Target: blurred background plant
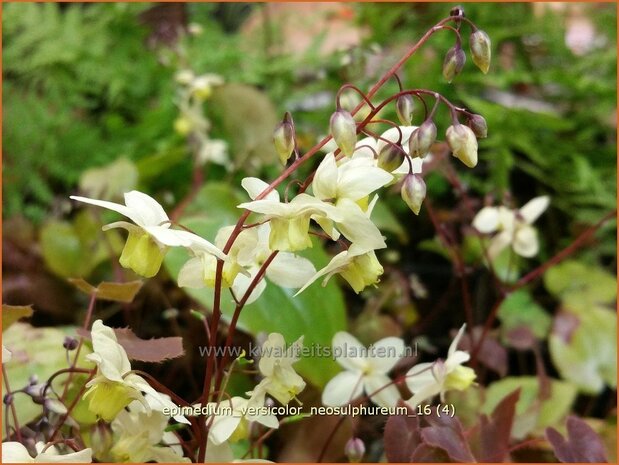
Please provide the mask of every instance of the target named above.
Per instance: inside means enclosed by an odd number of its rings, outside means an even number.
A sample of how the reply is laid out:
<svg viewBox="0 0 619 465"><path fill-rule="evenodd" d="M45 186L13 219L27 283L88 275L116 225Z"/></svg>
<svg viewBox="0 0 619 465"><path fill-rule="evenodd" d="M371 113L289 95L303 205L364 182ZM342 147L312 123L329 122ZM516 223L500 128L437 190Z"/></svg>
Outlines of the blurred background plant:
<svg viewBox="0 0 619 465"><path fill-rule="evenodd" d="M301 153L327 132L326 122L333 110L335 92L346 81L366 90L429 27L446 14L445 4L242 4L86 4L26 3L3 5L3 300L12 304L35 304L34 326L79 323L84 299L63 280L78 276L94 281L128 278L116 265L122 242L118 234L100 233L100 213L84 210L72 215L68 195L78 190L115 202L123 192L137 188L157 197L167 209L174 210L191 228L212 238L219 227L237 219L236 205L245 199L235 187L246 174L273 180L281 169L270 135L285 111L293 112ZM476 211L486 203L520 206L537 195L551 195L551 208L538 222L542 247L539 258L523 263L505 256L495 264L498 273L512 282L535 264L545 261L616 207L616 6L612 4L466 4L465 10L493 39L493 64L487 76L477 73L470 61L451 85L441 78L442 57L454 38L438 33L399 73L406 87L433 89L486 118L490 131L480 144L480 164L475 170L458 172L459 188L453 189L453 173L440 168L425 178L434 215L460 240L468 267L480 264L479 240L464 226L472 220L461 192ZM606 437L614 437L616 366L616 315L610 311L616 300L616 221L611 221L570 261L545 276L544 285L521 289L504 302L498 314L500 325L480 352L481 385L490 385L483 409L488 414L515 386L527 393L517 405L522 436L558 424L569 411L598 418L597 430ZM357 297L332 280L325 295L319 290L293 302L288 294L270 286L240 324L250 335L276 328L291 338L303 334L318 302L328 296L331 303L324 315L329 321L317 341L326 343L334 332L347 326L365 343L390 335L414 338L428 354L448 340L446 331L462 324L461 299L447 247L435 238L434 226L426 211L414 218L396 195L385 195L374 214L381 229L389 234L389 249L381 254L387 270L380 286ZM106 307L107 316L141 329L145 337L178 330L186 337L197 338L188 309L195 305L209 308L209 291L182 293L165 274L144 287L133 304ZM196 163L196 140L178 123L183 114L178 73L186 68L198 75L215 73L223 80L196 108L203 110L210 138L225 142L230 163ZM471 278L475 321L484 323L494 297L488 272L478 267ZM308 439L293 429L280 446L278 460L314 459L298 453L300 441L319 444L324 434ZM538 387L534 377L539 360L545 360L554 391L533 414ZM189 356L182 368L156 368L176 389L190 394L194 388L173 375L178 370L190 370L195 361ZM160 323L170 309L181 309L181 328L161 330ZM327 363L320 374L301 368L317 387L329 378L334 366ZM282 305L293 316L287 321L270 321L269 308ZM184 258L172 252L166 260L166 269L173 278ZM317 246L311 256L320 266L328 256ZM438 113L439 135L446 130L447 115ZM385 96L398 91L394 80L379 94ZM474 415L477 398L465 400ZM422 109L417 105L414 124L420 124ZM236 382L240 393L247 383L241 377ZM347 94L351 106L357 103L353 94ZM441 142L432 151L445 153Z"/></svg>

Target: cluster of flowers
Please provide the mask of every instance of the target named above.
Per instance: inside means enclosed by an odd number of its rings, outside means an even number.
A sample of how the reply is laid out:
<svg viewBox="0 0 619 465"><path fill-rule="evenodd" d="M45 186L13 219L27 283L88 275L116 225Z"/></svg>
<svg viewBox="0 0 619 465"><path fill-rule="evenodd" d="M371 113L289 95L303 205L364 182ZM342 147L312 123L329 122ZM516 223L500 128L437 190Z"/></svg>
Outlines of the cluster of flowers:
<svg viewBox="0 0 619 465"><path fill-rule="evenodd" d="M339 332L334 337L333 342L334 352L347 353L336 360L345 370L331 379L324 389L322 396L323 405L336 406L347 404L365 393L370 400L383 407L394 407L402 396L396 386L397 382L390 379L388 374L405 355L405 344L402 339L395 337L384 338L373 345L374 351L365 351L361 343L349 333ZM470 357L468 353L457 349L466 327L462 326L449 348L447 358L428 363L419 363L412 367L404 377L407 386L413 395L407 402L413 408L439 394L443 402L445 393L450 390L464 390L471 386L477 376L471 368L462 366ZM365 352L369 353L366 357L357 356Z"/></svg>
<svg viewBox="0 0 619 465"><path fill-rule="evenodd" d="M141 376L133 371L125 349L118 343L114 330L98 320L93 323L91 334L93 350L86 358L97 366L96 374L87 384L83 399L88 400L88 409L106 423L99 422L89 437L90 447L74 453L60 454L58 448L52 445L46 448L43 443L37 443L37 454L33 459L25 446L18 442L6 442L2 444L2 460L8 463L47 462L90 462L93 457L104 462L160 463L181 462L191 462L184 454L174 433L166 430L170 419L166 413L177 411L178 407L168 396L157 391ZM305 388L305 382L294 370L292 366L296 361L297 346L302 344L302 337L288 348L282 334L271 333L261 349L265 356L259 360L259 370L263 378L248 394L249 398L235 397L214 402L207 405L214 413L203 420L210 424L207 453L207 462L230 462L233 458L229 443L247 436L249 422L257 422L269 428L279 428L279 422L274 414L252 415L265 406L267 394L285 406ZM172 417L179 423L190 424L189 420L180 414ZM222 406L231 406L228 410L217 409ZM11 353L5 352L7 362Z"/></svg>
<svg viewBox="0 0 619 465"><path fill-rule="evenodd" d="M195 154L195 161L199 167L210 161L230 168L227 143L223 140L210 138L209 134L211 127L211 122L204 116L203 105L204 101L211 97L214 88L223 84L225 80L220 76L212 73L197 75L190 69L182 69L176 73L175 80L178 85L177 105L179 109L179 115L174 124L175 131L182 136L187 136Z"/></svg>

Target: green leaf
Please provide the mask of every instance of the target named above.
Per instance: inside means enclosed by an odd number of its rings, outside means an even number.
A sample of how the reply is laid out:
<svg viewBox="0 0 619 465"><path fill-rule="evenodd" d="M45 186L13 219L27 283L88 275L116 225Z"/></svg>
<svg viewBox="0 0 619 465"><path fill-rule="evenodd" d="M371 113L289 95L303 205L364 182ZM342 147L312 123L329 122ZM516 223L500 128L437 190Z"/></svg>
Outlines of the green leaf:
<svg viewBox="0 0 619 465"><path fill-rule="evenodd" d="M551 317L547 314L543 308L536 303L528 292L524 290L518 290L507 297L501 305L498 312L498 316L502 323L501 329L504 333L522 326L528 327L538 339L545 339L551 324Z"/></svg>
<svg viewBox="0 0 619 465"><path fill-rule="evenodd" d="M4 304L2 306L2 330L4 331L8 329L12 324L23 318L29 317L33 314L33 310L31 305L25 306L15 306Z"/></svg>
<svg viewBox="0 0 619 465"><path fill-rule="evenodd" d="M512 438L521 439L531 432L542 432L546 427L558 425L569 412L577 394L577 389L570 383L551 379L550 397L544 400L539 400L539 378L532 376L524 376L522 377L507 377L493 383L486 389L486 400L481 409L482 413L490 415L503 399L517 389L521 389L520 397L516 405L516 417L512 431Z"/></svg>
<svg viewBox="0 0 619 465"><path fill-rule="evenodd" d="M593 266L574 260L567 260L548 270L544 276L544 282L548 291L560 299L564 305L579 313L586 313L591 306L597 304L611 304L617 299L617 284L616 277L599 267Z"/></svg>
<svg viewBox="0 0 619 465"><path fill-rule="evenodd" d="M549 338L549 348L552 359L562 378L572 382L583 392L593 394L601 392L605 384L615 388L617 376L617 357L616 353L617 339L617 316L615 312L601 306L592 306L585 312L563 311L556 316L553 330Z"/></svg>
<svg viewBox="0 0 619 465"><path fill-rule="evenodd" d="M65 277L80 275L83 268L83 261L81 245L79 240L71 224L64 222L53 221L48 223L42 228L40 241L43 257L50 270L59 275Z"/></svg>
<svg viewBox="0 0 619 465"><path fill-rule="evenodd" d="M16 323L3 332L3 344L13 353L10 361L4 364L9 384L13 391L18 390L28 385L30 376L36 375L40 383L45 383L55 372L68 366L65 350L63 344L65 336L76 336L75 327L35 328L25 323ZM42 406L34 403L30 397L23 394L15 394L14 398L19 424L23 425L31 421L42 413ZM92 368L92 363L85 361L85 356L92 351L84 344L80 352L80 357L77 366L81 368ZM55 392L62 392L63 383L68 379L68 375L61 375L54 382ZM3 382L3 395L6 394L6 387ZM3 421L3 436L5 425Z"/></svg>
<svg viewBox="0 0 619 465"><path fill-rule="evenodd" d="M259 299L245 308L240 315L238 327L254 335L263 332L280 332L289 344L304 334L304 346L330 346L335 333L346 328L345 309L343 296L334 278L324 288L317 282L297 297L293 297L296 290L281 288L269 281L266 289ZM243 198L228 185L212 183L204 187L195 202L200 208L190 207L188 211L201 211L202 215L184 219L180 222L186 227L205 238L212 241L220 227L234 223L242 211L235 207L239 203L233 199ZM330 358L301 358L295 367L308 381L320 388L339 371L338 365ZM180 249L171 249L163 262L172 277L176 279L181 268L188 258L187 252ZM314 246L301 254L313 262L317 269L325 266L330 260L318 240L314 240ZM213 298L213 289L185 289L191 296L207 308L212 308ZM233 315L234 302L226 289L222 295L222 312L227 320Z"/></svg>

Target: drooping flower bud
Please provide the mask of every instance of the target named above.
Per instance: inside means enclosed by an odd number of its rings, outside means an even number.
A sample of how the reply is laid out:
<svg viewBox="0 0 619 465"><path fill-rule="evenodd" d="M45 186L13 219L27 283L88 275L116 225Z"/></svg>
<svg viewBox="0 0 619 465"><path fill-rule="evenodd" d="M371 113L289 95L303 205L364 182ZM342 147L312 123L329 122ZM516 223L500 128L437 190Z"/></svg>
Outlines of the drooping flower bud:
<svg viewBox="0 0 619 465"><path fill-rule="evenodd" d="M437 131L436 125L430 120L426 120L422 125L413 132L409 140L409 153L411 157L416 158L418 157L423 158L426 156L436 139Z"/></svg>
<svg viewBox="0 0 619 465"><path fill-rule="evenodd" d="M363 459L366 450L363 441L359 438L351 437L347 442L345 446L344 452L350 463L359 463Z"/></svg>
<svg viewBox="0 0 619 465"><path fill-rule="evenodd" d="M487 124L485 118L480 115L475 114L470 117L467 124L470 127L477 138L487 138Z"/></svg>
<svg viewBox="0 0 619 465"><path fill-rule="evenodd" d="M330 129L334 140L344 155L349 156L353 154L357 140L356 131L356 124L351 114L347 111L340 109L333 113L330 120Z"/></svg>
<svg viewBox="0 0 619 465"><path fill-rule="evenodd" d="M422 177L417 174L408 174L402 185L401 192L402 198L411 210L417 215L419 214L423 201L426 196L426 185Z"/></svg>
<svg viewBox="0 0 619 465"><path fill-rule="evenodd" d="M488 72L491 59L491 42L487 33L481 30L477 30L470 35L469 41L472 59L476 66L485 74Z"/></svg>
<svg viewBox="0 0 619 465"><path fill-rule="evenodd" d="M179 135L184 136L188 135L192 131L193 127L192 123L187 117L181 116L174 121L174 129Z"/></svg>
<svg viewBox="0 0 619 465"><path fill-rule="evenodd" d="M63 347L68 351L72 351L76 349L78 345L78 340L70 336L66 336L63 342Z"/></svg>
<svg viewBox="0 0 619 465"><path fill-rule="evenodd" d="M90 427L89 431L90 435L88 443L93 451L93 456L102 461L109 463L110 459L108 456L110 450L114 444L113 432L110 426L103 421L99 421Z"/></svg>
<svg viewBox="0 0 619 465"><path fill-rule="evenodd" d="M478 161L478 156L477 152L478 148L477 140L471 128L461 124L457 124L449 127L446 132L446 139L448 144L452 151L452 154L459 159L468 167L472 168L476 166Z"/></svg>
<svg viewBox="0 0 619 465"><path fill-rule="evenodd" d="M459 43L453 47L449 49L445 57L443 65L443 75L445 79L450 83L456 75L457 76L462 70L466 61L466 56Z"/></svg>
<svg viewBox="0 0 619 465"><path fill-rule="evenodd" d="M412 95L406 94L398 97L396 104L396 110L397 116L401 124L405 126L410 126L412 121L414 106Z"/></svg>
<svg viewBox="0 0 619 465"><path fill-rule="evenodd" d="M380 151L378 156L377 165L380 168L388 172L391 172L399 167L404 161L406 155L403 149L400 145L394 144L386 144Z"/></svg>
<svg viewBox="0 0 619 465"><path fill-rule="evenodd" d="M292 118L289 112L286 112L282 121L275 129L273 135L273 139L276 150L281 162L285 165L287 161L291 156L295 146L295 132Z"/></svg>

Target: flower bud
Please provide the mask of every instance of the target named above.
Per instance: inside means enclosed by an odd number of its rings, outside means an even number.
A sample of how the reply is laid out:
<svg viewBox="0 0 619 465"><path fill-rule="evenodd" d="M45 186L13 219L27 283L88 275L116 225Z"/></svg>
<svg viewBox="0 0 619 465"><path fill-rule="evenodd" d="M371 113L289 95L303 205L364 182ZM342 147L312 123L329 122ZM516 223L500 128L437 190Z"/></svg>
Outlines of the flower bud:
<svg viewBox="0 0 619 465"><path fill-rule="evenodd" d="M402 185L401 192L401 196L410 209L417 215L419 214L423 201L426 196L426 185L422 177L417 174L408 174Z"/></svg>
<svg viewBox="0 0 619 465"><path fill-rule="evenodd" d="M391 172L399 167L404 161L406 155L404 151L400 145L394 144L386 144L380 151L378 156L377 165L380 168L388 172Z"/></svg>
<svg viewBox="0 0 619 465"><path fill-rule="evenodd" d="M448 50L443 65L443 75L445 79L450 83L456 75L457 76L462 70L466 61L466 56L460 45L457 45Z"/></svg>
<svg viewBox="0 0 619 465"><path fill-rule="evenodd" d="M481 30L477 30L470 35L469 41L472 59L476 66L485 74L488 72L491 58L491 42L487 33Z"/></svg>
<svg viewBox="0 0 619 465"><path fill-rule="evenodd" d="M69 336L66 336L63 343L63 347L68 351L72 351L76 349L78 345L78 341L74 338Z"/></svg>
<svg viewBox="0 0 619 465"><path fill-rule="evenodd" d="M414 106L412 95L406 94L398 97L396 101L396 110L397 116L401 124L405 126L410 126L412 121Z"/></svg>
<svg viewBox="0 0 619 465"><path fill-rule="evenodd" d="M184 136L188 135L192 131L193 127L192 122L188 118L181 116L174 121L174 129L179 135Z"/></svg>
<svg viewBox="0 0 619 465"><path fill-rule="evenodd" d="M89 431L90 435L88 445L92 448L93 456L102 461L107 462L111 461L108 455L111 448L113 447L114 443L113 433L111 427L106 423L102 421L98 421L96 424L92 425Z"/></svg>
<svg viewBox="0 0 619 465"><path fill-rule="evenodd" d="M426 120L422 125L413 132L409 140L409 153L412 158L423 158L426 156L436 139L437 129L432 120Z"/></svg>
<svg viewBox="0 0 619 465"><path fill-rule="evenodd" d="M44 401L44 405L47 410L55 413L59 415L63 415L67 413L67 409L65 405L58 399L49 398Z"/></svg>
<svg viewBox="0 0 619 465"><path fill-rule="evenodd" d="M459 159L468 167L472 168L477 165L478 157L477 151L478 147L477 140L471 128L461 124L457 124L449 127L446 132L446 140L452 151L452 154Z"/></svg>
<svg viewBox="0 0 619 465"><path fill-rule="evenodd" d="M487 124L485 118L480 115L475 114L470 117L467 124L470 127L477 138L487 138Z"/></svg>
<svg viewBox="0 0 619 465"><path fill-rule="evenodd" d="M359 463L363 459L366 450L363 441L359 438L352 437L346 443L344 451L346 456L351 463Z"/></svg>
<svg viewBox="0 0 619 465"><path fill-rule="evenodd" d="M287 161L290 157L294 149L295 143L295 136L294 125L290 113L286 112L282 121L276 128L273 134L274 145L281 162L285 165Z"/></svg>
<svg viewBox="0 0 619 465"><path fill-rule="evenodd" d="M356 124L351 114L345 110L339 109L332 114L330 121L330 129L334 140L344 155L349 156L353 154L357 140L356 131Z"/></svg>

